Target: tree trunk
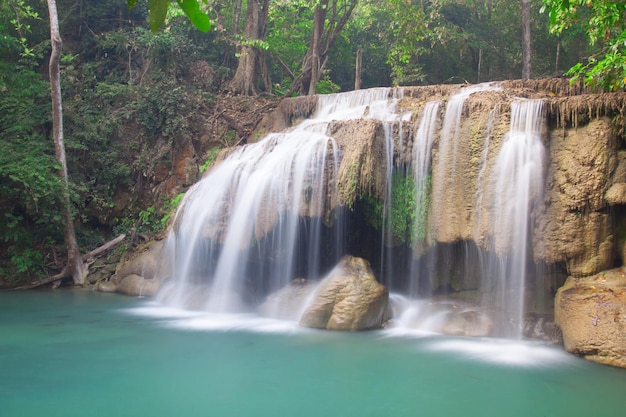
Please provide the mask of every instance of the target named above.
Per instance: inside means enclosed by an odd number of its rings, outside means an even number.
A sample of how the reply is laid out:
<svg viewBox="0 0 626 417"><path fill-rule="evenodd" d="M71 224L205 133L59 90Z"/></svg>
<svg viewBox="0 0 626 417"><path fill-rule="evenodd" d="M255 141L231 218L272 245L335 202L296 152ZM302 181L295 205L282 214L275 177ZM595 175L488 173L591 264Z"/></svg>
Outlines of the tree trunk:
<svg viewBox="0 0 626 417"><path fill-rule="evenodd" d="M481 80L482 60L483 51L482 47L480 47L478 53L477 75L477 82L480 82Z"/></svg>
<svg viewBox="0 0 626 417"><path fill-rule="evenodd" d="M229 84L229 90L235 94L250 95L257 95L259 91L256 84L258 76L259 61L261 55L254 42L264 39L268 11L269 0L249 0L247 3L245 36L247 41L240 48L239 55L239 60L236 72ZM267 83L266 79L263 83Z"/></svg>
<svg viewBox="0 0 626 417"><path fill-rule="evenodd" d="M557 40L556 50L555 57L555 73L556 77L561 75L559 69L560 52L561 48L561 40L560 35Z"/></svg>
<svg viewBox="0 0 626 417"><path fill-rule="evenodd" d="M104 253L124 240L127 235L123 234L80 257L82 262L88 262L84 266L87 271L90 260ZM70 276L67 264L66 266L62 271L55 275L15 288L15 290L25 290L35 288L47 284L58 281Z"/></svg>
<svg viewBox="0 0 626 417"><path fill-rule="evenodd" d="M242 5L242 0L235 0L235 7L233 15L233 33L237 34L241 33L239 28L241 15Z"/></svg>
<svg viewBox="0 0 626 417"><path fill-rule="evenodd" d="M320 48L326 15L328 8L328 0L322 0L315 10L314 17L314 24L313 35L310 46L308 56L310 71L310 77L304 82L308 82L308 86L303 85L303 90L308 91L308 95L314 95L316 92L316 85L321 77L321 65Z"/></svg>
<svg viewBox="0 0 626 417"><path fill-rule="evenodd" d="M65 223L65 239L68 255L67 266L72 277L75 285L84 285L87 272L80 253L76 239L71 208L67 167L63 133L62 102L60 79L60 58L62 46L62 40L60 36L56 4L55 0L47 0L50 20L50 29L52 49L49 66L49 73L51 89L52 103L53 134L56 157L60 166L59 175L61 179L61 209Z"/></svg>
<svg viewBox="0 0 626 417"><path fill-rule="evenodd" d="M531 25L530 10L531 0L521 0L522 8L522 79L529 79L531 76Z"/></svg>
<svg viewBox="0 0 626 417"><path fill-rule="evenodd" d="M357 50L356 59L356 63L355 68L356 66L355 75L355 90L357 90L361 89L361 84L362 62L362 49L360 46Z"/></svg>

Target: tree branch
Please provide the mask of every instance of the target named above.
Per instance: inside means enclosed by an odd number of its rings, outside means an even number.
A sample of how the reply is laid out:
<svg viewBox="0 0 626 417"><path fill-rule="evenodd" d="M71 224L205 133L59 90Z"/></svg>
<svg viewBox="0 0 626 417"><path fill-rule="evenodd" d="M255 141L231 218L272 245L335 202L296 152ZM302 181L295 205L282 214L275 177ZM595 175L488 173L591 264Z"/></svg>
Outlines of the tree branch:
<svg viewBox="0 0 626 417"><path fill-rule="evenodd" d="M18 287L14 288L14 290L25 290L35 288L50 283L71 277L70 271L67 264L58 274ZM96 257L122 242L127 235L123 234L114 239L87 253L81 256L83 262L87 262L88 260ZM86 269L88 269L88 264L86 264Z"/></svg>

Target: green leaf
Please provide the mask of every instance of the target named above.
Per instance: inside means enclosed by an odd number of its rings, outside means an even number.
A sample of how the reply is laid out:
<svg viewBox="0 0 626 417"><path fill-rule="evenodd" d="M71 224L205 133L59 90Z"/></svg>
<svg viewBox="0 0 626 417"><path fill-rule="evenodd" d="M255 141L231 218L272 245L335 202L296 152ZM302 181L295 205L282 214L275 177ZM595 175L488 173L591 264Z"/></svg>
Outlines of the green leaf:
<svg viewBox="0 0 626 417"><path fill-rule="evenodd" d="M157 32L164 22L166 18L170 0L149 0L148 5L149 9L148 20L150 28L153 32Z"/></svg>
<svg viewBox="0 0 626 417"><path fill-rule="evenodd" d="M207 14L206 14L201 11L199 2L196 0L176 0L181 8L195 27L199 30L203 32L208 32L210 29L210 20Z"/></svg>
<svg viewBox="0 0 626 417"><path fill-rule="evenodd" d="M127 2L129 10L130 9L132 9L137 4L138 0L128 0Z"/></svg>

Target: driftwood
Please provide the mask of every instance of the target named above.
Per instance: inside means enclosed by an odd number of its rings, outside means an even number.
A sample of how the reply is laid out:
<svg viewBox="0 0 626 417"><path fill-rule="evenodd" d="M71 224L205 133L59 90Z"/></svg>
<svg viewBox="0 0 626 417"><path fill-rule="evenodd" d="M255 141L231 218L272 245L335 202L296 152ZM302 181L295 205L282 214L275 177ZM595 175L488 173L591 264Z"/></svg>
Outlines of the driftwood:
<svg viewBox="0 0 626 417"><path fill-rule="evenodd" d="M114 239L87 253L81 256L86 265L87 269L92 262L90 261L120 243L125 239L126 235L122 234ZM66 265L60 272L52 276L15 288L15 290L25 290L34 288L67 278L71 276L68 266Z"/></svg>

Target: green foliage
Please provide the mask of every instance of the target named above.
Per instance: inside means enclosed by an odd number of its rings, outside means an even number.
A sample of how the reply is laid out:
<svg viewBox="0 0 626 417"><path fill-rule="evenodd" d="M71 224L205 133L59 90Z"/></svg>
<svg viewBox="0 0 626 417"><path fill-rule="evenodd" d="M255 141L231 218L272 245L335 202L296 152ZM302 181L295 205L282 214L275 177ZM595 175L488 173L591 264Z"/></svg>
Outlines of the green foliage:
<svg viewBox="0 0 626 417"><path fill-rule="evenodd" d="M387 62L391 67L394 84L399 85L411 85L418 84L425 79L420 65L416 62L418 57L426 52L424 42L429 34L427 16L420 4L399 0L389 2L390 24L390 31L392 42L387 55Z"/></svg>
<svg viewBox="0 0 626 417"><path fill-rule="evenodd" d="M11 257L11 261L18 273L34 273L41 272L43 268L44 258L43 254L39 251L29 248L27 248L21 251L16 250L16 246L11 246L9 249L9 254Z"/></svg>
<svg viewBox="0 0 626 417"><path fill-rule="evenodd" d="M206 156L205 161L200 167L200 172L203 173L205 172L207 168L213 164L217 158L218 154L223 149L219 147L214 147L208 151Z"/></svg>
<svg viewBox="0 0 626 417"><path fill-rule="evenodd" d="M160 222L160 230L165 230L168 222L172 215L177 209L179 204L184 196L184 193L180 193L170 200L166 200L163 206L163 211L165 214L161 217Z"/></svg>
<svg viewBox="0 0 626 417"><path fill-rule="evenodd" d="M316 85L316 94L327 94L336 93L340 91L340 87L336 84L330 79L330 70L324 70L322 77Z"/></svg>
<svg viewBox="0 0 626 417"><path fill-rule="evenodd" d="M424 190L416 190L416 184L411 173L398 170L393 173L392 178L391 200L387 206L380 200L370 195L360 197L366 221L374 228L379 230L383 227L391 232L394 242L401 244L411 244L418 239L423 239L425 235L428 210L430 203L430 177L425 180ZM389 214L384 213L390 208Z"/></svg>
<svg viewBox="0 0 626 417"><path fill-rule="evenodd" d="M125 233L133 227L138 231L142 233L159 233L166 229L168 221L175 212L180 202L184 196L182 192L171 199L164 201L160 209L153 205L139 211L137 217L131 216L119 220L115 229L117 233Z"/></svg>
<svg viewBox="0 0 626 417"><path fill-rule="evenodd" d="M178 6L182 9L184 13L197 29L205 32L209 31L211 26L209 16L202 11L200 3L196 0L177 0ZM150 27L153 32L157 32L163 25L166 19L171 0L148 0L148 20ZM127 0L129 9L135 7L139 0ZM202 0L202 3L207 3L207 0Z"/></svg>
<svg viewBox="0 0 626 417"><path fill-rule="evenodd" d="M572 76L572 83L581 81L587 86L594 90L616 91L626 88L626 3L609 0L590 1L586 0L543 0L543 6L542 11L547 11L550 19L550 32L559 35L584 19L588 41L591 46L598 48L596 52L584 61L576 64L566 74Z"/></svg>
<svg viewBox="0 0 626 417"><path fill-rule="evenodd" d="M21 52L14 61L4 60L11 55L0 57L0 156L0 211L2 215L0 222L0 266L7 275L41 273L43 263L42 242L49 237L62 242L57 196L59 191L59 181L52 140L46 137L50 114L50 104L49 85L32 69L33 59L24 60ZM10 46L14 51L22 51L20 42L8 43L4 46Z"/></svg>
<svg viewBox="0 0 626 417"><path fill-rule="evenodd" d="M386 220L391 223L387 225L390 229L395 239L402 243L411 244L415 233L416 203L416 194L415 181L410 173L402 172L394 172L392 178L392 188L391 215Z"/></svg>
<svg viewBox="0 0 626 417"><path fill-rule="evenodd" d="M291 84L291 74L297 74L302 64L302 58L306 55L313 26L313 10L307 2L287 1L272 1L270 4L266 40L271 56L280 57L271 61L272 79L278 80L279 89L287 89ZM283 61L284 66L279 64L278 59Z"/></svg>

